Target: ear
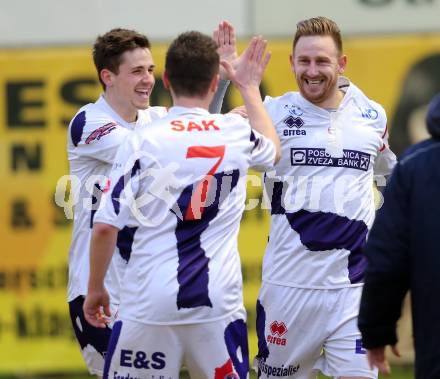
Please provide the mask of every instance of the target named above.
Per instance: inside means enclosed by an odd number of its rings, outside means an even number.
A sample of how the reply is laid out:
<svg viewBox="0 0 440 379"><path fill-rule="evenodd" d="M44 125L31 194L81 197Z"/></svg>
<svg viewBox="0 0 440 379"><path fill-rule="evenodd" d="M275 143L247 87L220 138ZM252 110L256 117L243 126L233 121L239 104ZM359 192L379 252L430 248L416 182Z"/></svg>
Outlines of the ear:
<svg viewBox="0 0 440 379"><path fill-rule="evenodd" d="M112 85L113 81L113 74L110 70L106 69L102 69L100 73L100 77L103 83L105 84L106 88Z"/></svg>
<svg viewBox="0 0 440 379"><path fill-rule="evenodd" d="M170 90L170 84L167 72L165 70L162 75L162 79L163 83L165 89Z"/></svg>
<svg viewBox="0 0 440 379"><path fill-rule="evenodd" d="M216 74L211 81L210 86L209 88L212 93L215 93L217 91L219 79L219 74Z"/></svg>
<svg viewBox="0 0 440 379"><path fill-rule="evenodd" d="M294 71L294 58L293 53L289 55L289 60L291 68L291 69L294 73L295 69Z"/></svg>
<svg viewBox="0 0 440 379"><path fill-rule="evenodd" d="M347 56L345 55L340 55L342 56L338 58L338 72L339 74L343 74L345 70L347 63Z"/></svg>

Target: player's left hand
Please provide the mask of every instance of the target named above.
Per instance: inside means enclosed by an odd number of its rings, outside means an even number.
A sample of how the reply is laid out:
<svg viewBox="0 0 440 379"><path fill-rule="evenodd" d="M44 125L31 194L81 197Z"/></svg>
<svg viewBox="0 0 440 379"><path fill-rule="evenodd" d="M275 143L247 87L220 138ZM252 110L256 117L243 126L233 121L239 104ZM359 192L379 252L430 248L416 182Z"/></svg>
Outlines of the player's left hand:
<svg viewBox="0 0 440 379"><path fill-rule="evenodd" d="M234 27L227 21L222 21L214 31L213 34L213 38L216 43L218 47L217 51L220 57L220 61L228 61L234 68L238 63L239 58L238 56L236 46L236 40ZM224 68L220 65L220 79L224 80L228 79L227 74Z"/></svg>
<svg viewBox="0 0 440 379"><path fill-rule="evenodd" d="M232 66L228 61L221 61L221 64L225 69L229 78L240 91L246 88L258 88L262 80L263 74L271 56L271 52L266 52L267 41L260 36L256 37L253 37L245 51L239 59L236 67Z"/></svg>
<svg viewBox="0 0 440 379"><path fill-rule="evenodd" d="M367 350L367 358L371 368L377 367L380 373L387 375L389 375L391 371L389 363L386 357L385 350L385 346ZM396 345L391 346L392 351L395 356L400 357L400 353Z"/></svg>
<svg viewBox="0 0 440 379"><path fill-rule="evenodd" d="M83 306L83 310L86 321L93 326L99 328L105 328L110 321L111 314L110 309L110 304L108 292L104 288L100 291L89 291L84 302Z"/></svg>

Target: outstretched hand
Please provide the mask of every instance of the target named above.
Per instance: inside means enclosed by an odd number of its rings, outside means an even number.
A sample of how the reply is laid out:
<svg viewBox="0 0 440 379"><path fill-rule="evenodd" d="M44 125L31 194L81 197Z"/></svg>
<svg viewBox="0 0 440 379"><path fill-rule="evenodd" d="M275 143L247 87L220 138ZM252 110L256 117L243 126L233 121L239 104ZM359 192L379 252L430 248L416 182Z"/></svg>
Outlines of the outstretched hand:
<svg viewBox="0 0 440 379"><path fill-rule="evenodd" d="M377 367L380 373L387 375L389 375L391 371L389 363L386 357L385 350L385 346L367 350L367 358L371 368ZM396 345L391 346L392 351L395 356L400 357L400 353Z"/></svg>
<svg viewBox="0 0 440 379"><path fill-rule="evenodd" d="M260 36L256 37L253 37L248 46L238 61L235 67L229 61L221 61L221 64L226 71L229 78L239 90L250 87L256 87L258 88L261 82L264 71L271 57L271 53L266 51L267 41Z"/></svg>
<svg viewBox="0 0 440 379"><path fill-rule="evenodd" d="M93 326L99 328L105 328L110 321L111 314L110 310L109 301L109 296L106 290L104 288L103 291L97 292L89 292L86 297L85 301L83 305L83 310L86 321Z"/></svg>
<svg viewBox="0 0 440 379"><path fill-rule="evenodd" d="M236 40L234 27L227 21L222 21L218 26L218 27L213 33L213 38L216 43L218 47L217 51L220 57L220 60L228 62L234 67L236 66L239 58L238 57L236 46ZM224 68L220 65L220 79L228 79L227 74Z"/></svg>

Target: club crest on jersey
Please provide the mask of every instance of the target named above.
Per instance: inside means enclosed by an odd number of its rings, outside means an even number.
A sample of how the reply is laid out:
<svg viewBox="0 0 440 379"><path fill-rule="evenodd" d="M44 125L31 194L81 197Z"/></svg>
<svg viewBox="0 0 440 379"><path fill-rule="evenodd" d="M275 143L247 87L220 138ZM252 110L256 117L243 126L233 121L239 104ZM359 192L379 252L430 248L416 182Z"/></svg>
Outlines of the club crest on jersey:
<svg viewBox="0 0 440 379"><path fill-rule="evenodd" d="M285 338L280 338L283 336L287 333L288 330L284 322L273 321L270 325L269 328L270 333L267 337L267 343L272 344L283 346L287 345L287 339Z"/></svg>
<svg viewBox="0 0 440 379"><path fill-rule="evenodd" d="M87 138L85 142L86 144L90 144L92 141L96 140L100 140L100 138L108 134L116 128L117 124L115 122L111 122L107 124L96 129L92 132L90 134Z"/></svg>
<svg viewBox="0 0 440 379"><path fill-rule="evenodd" d="M290 115L284 119L283 122L288 128L289 129L284 129L283 134L285 136L302 136L306 135L306 131L300 128L304 125L304 120L300 117L294 117Z"/></svg>
<svg viewBox="0 0 440 379"><path fill-rule="evenodd" d="M284 107L292 116L299 117L303 115L304 114L303 110L299 107L294 105L286 104L285 103Z"/></svg>
<svg viewBox="0 0 440 379"><path fill-rule="evenodd" d="M362 109L361 112L362 117L366 119L375 120L378 118L378 113L375 109L371 108L364 108L366 109Z"/></svg>

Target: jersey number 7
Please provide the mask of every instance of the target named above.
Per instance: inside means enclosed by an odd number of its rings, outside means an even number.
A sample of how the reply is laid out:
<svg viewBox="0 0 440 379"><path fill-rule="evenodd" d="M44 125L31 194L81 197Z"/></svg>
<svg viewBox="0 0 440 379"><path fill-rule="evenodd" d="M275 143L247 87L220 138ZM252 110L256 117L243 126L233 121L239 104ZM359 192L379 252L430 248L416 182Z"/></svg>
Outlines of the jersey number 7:
<svg viewBox="0 0 440 379"><path fill-rule="evenodd" d="M215 146L211 147L205 146L192 146L188 148L186 158L218 158L217 162L215 163L197 186L193 192L189 206L184 217L185 220L193 220L200 219L202 216L209 188L214 174L224 158L225 150L225 145L220 146Z"/></svg>

